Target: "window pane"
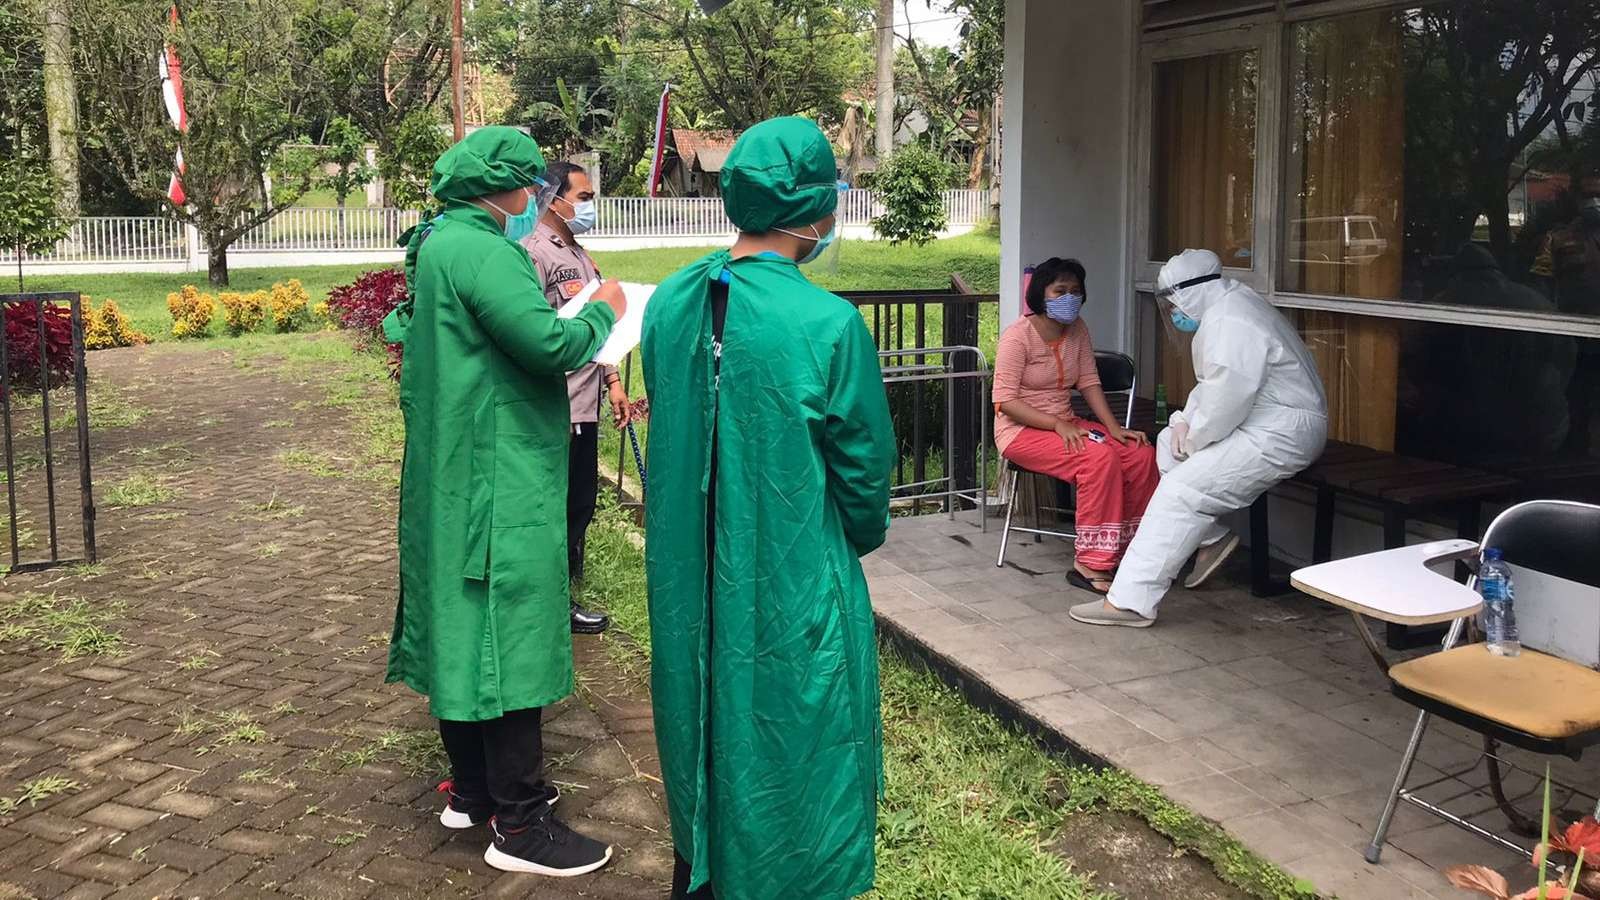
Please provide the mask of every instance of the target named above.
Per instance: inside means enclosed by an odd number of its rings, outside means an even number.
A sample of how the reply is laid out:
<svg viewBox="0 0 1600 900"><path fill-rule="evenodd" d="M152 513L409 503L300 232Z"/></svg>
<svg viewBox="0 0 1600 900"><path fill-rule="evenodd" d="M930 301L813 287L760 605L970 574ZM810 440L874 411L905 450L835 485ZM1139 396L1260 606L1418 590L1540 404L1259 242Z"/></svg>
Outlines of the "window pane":
<svg viewBox="0 0 1600 900"><path fill-rule="evenodd" d="M1600 213L1581 213L1584 196L1599 196L1600 152L1600 54L1600 22L1591 3L1530 3L1523 0L1476 0L1358 13L1289 27L1289 117L1280 290L1600 315Z"/></svg>
<svg viewBox="0 0 1600 900"><path fill-rule="evenodd" d="M1250 268L1253 249L1258 54L1253 50L1158 63L1153 70L1154 98L1151 233L1151 258L1160 262L1189 247L1214 250L1228 266Z"/></svg>

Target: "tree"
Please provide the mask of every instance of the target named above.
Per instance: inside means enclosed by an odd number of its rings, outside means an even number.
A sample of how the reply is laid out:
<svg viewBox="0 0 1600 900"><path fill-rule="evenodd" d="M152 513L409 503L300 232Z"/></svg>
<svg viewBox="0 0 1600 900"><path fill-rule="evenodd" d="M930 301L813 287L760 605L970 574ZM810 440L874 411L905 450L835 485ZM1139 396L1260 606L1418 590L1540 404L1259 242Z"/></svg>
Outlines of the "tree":
<svg viewBox="0 0 1600 900"><path fill-rule="evenodd" d="M307 115L323 101L322 86L306 76L308 41L283 0L200 0L185 6L181 23L167 25L167 0L75 0L77 20L96 24L79 33L79 50L88 69L97 75L81 82L89 110L86 120L131 190L196 227L207 245L209 282L219 286L228 284L227 248L244 234L266 222L310 188L312 172L303 166L283 166L292 176L276 180L272 198L262 196L268 175L284 158L284 148L304 133ZM182 62L189 131L181 136L172 128L150 71L164 43L173 46ZM186 169L182 179L188 203L178 208L167 199L168 180L180 145Z"/></svg>
<svg viewBox="0 0 1600 900"><path fill-rule="evenodd" d="M952 142L971 144L973 151L966 184L975 189L989 186L994 165L990 150L994 124L994 107L1003 82L1003 0L951 0L943 5L945 12L963 16L961 42L957 50L921 47L908 35L903 38L910 58L916 102L936 127L935 144L948 156L953 156ZM909 20L911 0L903 0Z"/></svg>
<svg viewBox="0 0 1600 900"><path fill-rule="evenodd" d="M527 111L534 117L558 128L556 139L549 142L545 146L554 146L559 157L568 157L590 148L587 136L592 122L611 120L612 112L598 105L599 92L588 85L578 84L575 89L569 89L564 78L557 76L555 83L558 102L539 101L532 104Z"/></svg>
<svg viewBox="0 0 1600 900"><path fill-rule="evenodd" d="M51 164L59 190L58 201L62 216L74 220L80 213L79 133L79 116L76 81L73 64L70 0L42 0L40 6L43 17L43 81Z"/></svg>
<svg viewBox="0 0 1600 900"><path fill-rule="evenodd" d="M333 172L320 175L317 179L318 184L334 193L338 210L338 227L341 238L345 232L345 210L348 197L353 193L366 187L376 176L376 170L367 161L367 137L349 118L340 116L331 120L325 134L322 161L335 167Z"/></svg>
<svg viewBox="0 0 1600 900"><path fill-rule="evenodd" d="M49 167L34 159L17 154L0 171L0 245L15 251L17 266L18 292L24 291L23 262L25 255L44 253L67 236L72 220L59 214L58 186Z"/></svg>
<svg viewBox="0 0 1600 900"><path fill-rule="evenodd" d="M684 50L678 66L684 72L682 102L717 112L721 126L740 131L773 116L803 114L827 124L841 123L845 110L844 93L864 82L872 58L869 49L876 0L737 0L713 16L704 15L692 0L669 0L653 13L656 21Z"/></svg>
<svg viewBox="0 0 1600 900"><path fill-rule="evenodd" d="M933 240L948 224L948 215L943 199L943 191L952 175L951 165L923 144L914 142L899 149L877 173L877 191L885 209L884 213L871 221L875 232L895 245L907 241L919 246Z"/></svg>
<svg viewBox="0 0 1600 900"><path fill-rule="evenodd" d="M39 30L33 20L24 17L19 10L0 9L0 158L12 159L28 154L30 148L43 146L45 141L45 121L42 79L38 76L43 67L43 55Z"/></svg>
<svg viewBox="0 0 1600 900"><path fill-rule="evenodd" d="M429 201L432 166L450 145L437 114L424 108L414 111L394 129L390 150L379 157L379 170L392 206L403 208L421 207Z"/></svg>
<svg viewBox="0 0 1600 900"><path fill-rule="evenodd" d="M448 78L450 41L449 0L293 0L300 4L298 29L308 39L308 62L303 77L320 85L323 95L314 115L324 121L345 116L375 143L380 161L403 168L408 151L397 146L404 140L415 144L417 115L434 109ZM385 174L385 205L408 205L392 194Z"/></svg>

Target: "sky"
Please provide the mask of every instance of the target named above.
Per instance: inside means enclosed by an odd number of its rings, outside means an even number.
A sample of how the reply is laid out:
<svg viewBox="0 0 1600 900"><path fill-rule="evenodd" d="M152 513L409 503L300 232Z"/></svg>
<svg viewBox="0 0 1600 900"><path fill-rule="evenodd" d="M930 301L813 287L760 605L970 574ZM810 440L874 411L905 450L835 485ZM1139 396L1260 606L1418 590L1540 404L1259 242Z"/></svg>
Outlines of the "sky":
<svg viewBox="0 0 1600 900"><path fill-rule="evenodd" d="M908 24L911 35L919 42L954 47L959 43L959 30L961 23L960 17L942 11L943 3L938 3L931 9L925 0L910 0L910 2L898 4L896 13L897 33L903 36L907 33ZM906 14L909 6L909 20Z"/></svg>

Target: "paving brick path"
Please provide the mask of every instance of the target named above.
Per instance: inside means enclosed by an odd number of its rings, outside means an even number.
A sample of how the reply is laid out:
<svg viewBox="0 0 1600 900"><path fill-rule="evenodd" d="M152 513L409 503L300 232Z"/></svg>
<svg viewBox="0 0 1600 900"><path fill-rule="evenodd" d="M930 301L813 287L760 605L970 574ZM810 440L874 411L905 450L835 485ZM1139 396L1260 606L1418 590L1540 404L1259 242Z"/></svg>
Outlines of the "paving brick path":
<svg viewBox="0 0 1600 900"><path fill-rule="evenodd" d="M598 876L561 881L495 873L483 864L484 832L451 833L437 823L439 765L424 702L407 689L382 683L396 584L393 476L361 462L350 416L322 404L328 394L317 378L288 379L269 362L238 365L224 352L157 348L92 354L92 377L120 387L125 402L145 414L135 425L95 431L93 439L97 495L137 473L178 492L157 504L120 510L99 504L100 569L12 575L0 582L0 610L26 597L82 598L97 609L122 607L106 625L122 638L117 654L69 661L24 640L0 640L0 798L17 798L52 775L76 783L70 790L0 814L0 897L144 898L161 897L660 897L671 865L644 676L616 666L599 639L578 639L579 695L551 710L546 732L564 818L581 830L616 843L621 855Z"/></svg>

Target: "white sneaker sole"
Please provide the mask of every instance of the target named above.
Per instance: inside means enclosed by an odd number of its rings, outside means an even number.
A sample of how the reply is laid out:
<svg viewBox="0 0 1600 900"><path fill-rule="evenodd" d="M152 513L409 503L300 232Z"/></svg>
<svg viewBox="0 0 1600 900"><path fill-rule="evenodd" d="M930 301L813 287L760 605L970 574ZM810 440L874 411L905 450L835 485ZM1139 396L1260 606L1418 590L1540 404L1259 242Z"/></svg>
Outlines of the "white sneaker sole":
<svg viewBox="0 0 1600 900"><path fill-rule="evenodd" d="M1191 573L1189 578L1185 580L1184 585L1186 589L1193 589L1200 586L1217 572L1221 567L1237 550L1241 543L1240 538L1235 534L1230 534L1222 539L1224 546L1203 570L1197 570Z"/></svg>
<svg viewBox="0 0 1600 900"><path fill-rule="evenodd" d="M502 871L542 875L552 877L575 877L591 873L598 870L607 864L613 856L614 848L608 846L602 859L596 862L572 869L556 869L514 857L500 851L491 843L484 855L484 860L489 866Z"/></svg>
<svg viewBox="0 0 1600 900"><path fill-rule="evenodd" d="M455 830L462 830L471 828L483 823L474 823L468 814L454 810L447 805L440 815L439 820L444 827ZM549 807L553 808L559 800L560 796L559 791L548 803Z"/></svg>

